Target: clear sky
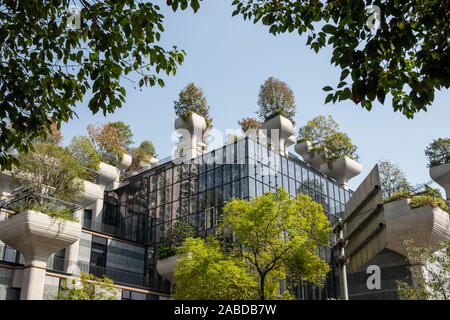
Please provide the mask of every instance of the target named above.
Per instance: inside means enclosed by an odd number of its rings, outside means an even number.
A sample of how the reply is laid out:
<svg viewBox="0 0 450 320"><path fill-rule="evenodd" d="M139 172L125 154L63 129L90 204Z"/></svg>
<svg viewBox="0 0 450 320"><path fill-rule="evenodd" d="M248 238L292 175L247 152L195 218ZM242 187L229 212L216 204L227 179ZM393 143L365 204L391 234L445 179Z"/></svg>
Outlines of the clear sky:
<svg viewBox="0 0 450 320"><path fill-rule="evenodd" d="M89 95L77 106L76 111L79 117L62 126L64 144L68 144L73 136L87 133L86 128L87 124L120 120L129 125L133 131L136 144L148 139L154 143L159 158L169 156L175 143L170 140L175 118L173 103L177 98L179 91L192 81L204 90L209 104L214 127L225 133L226 129L239 128L237 121L245 117L256 117L258 88L270 75L286 82L294 92L297 110L294 120L298 128L317 115L331 115L359 148L358 152L363 169L362 173L350 181L350 188L355 189L379 159L387 159L399 164L413 185L430 181L424 149L434 138L450 136L450 93L446 90L436 93L434 102L427 112L420 112L412 120L393 112L390 96L386 98L385 106L375 102L371 112L367 111L350 101L324 105L326 94L321 88L327 85L335 87L339 81L340 70L330 63L331 49L323 49L317 54L306 45L306 37L294 32L274 37L262 23L255 25L239 16L232 17L231 0L205 0L196 14L189 10L174 13L166 7L165 1L160 1L165 17L165 30L161 39L162 47L171 48L174 44L188 52L185 61L175 76L165 79L166 87L140 88L126 79L121 80L127 91L126 102L121 109L105 117L101 114L93 115L87 107ZM290 151L295 152L292 145Z"/></svg>

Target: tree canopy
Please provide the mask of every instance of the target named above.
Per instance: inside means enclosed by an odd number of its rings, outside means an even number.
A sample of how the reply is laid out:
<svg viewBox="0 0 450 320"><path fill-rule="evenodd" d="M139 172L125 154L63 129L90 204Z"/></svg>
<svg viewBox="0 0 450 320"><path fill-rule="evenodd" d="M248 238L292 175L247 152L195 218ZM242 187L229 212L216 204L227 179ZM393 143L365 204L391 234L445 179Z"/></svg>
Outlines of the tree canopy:
<svg viewBox="0 0 450 320"><path fill-rule="evenodd" d="M249 273L244 261L224 253L221 243L217 240L210 238L206 240L198 238L187 238L177 252L185 255L182 259L178 260L175 270L175 290L172 297L178 300L248 300L257 298L257 284L254 277Z"/></svg>
<svg viewBox="0 0 450 320"><path fill-rule="evenodd" d="M260 86L260 90L258 94L258 103L259 109L257 112L258 115L264 122L275 116L281 115L291 120L295 115L296 110L294 94L285 82L279 80L272 77L270 77Z"/></svg>
<svg viewBox="0 0 450 320"><path fill-rule="evenodd" d="M333 117L329 114L328 119L323 115L319 115L313 119L308 121L306 126L300 127L298 137L299 141L307 140L311 142L314 148L321 148L325 147L328 151L327 157L330 159L338 158L343 156L347 156L351 158L358 158L356 151L358 147L351 142L351 140L347 134L340 131L338 123L334 121Z"/></svg>
<svg viewBox="0 0 450 320"><path fill-rule="evenodd" d="M380 160L378 163L381 182L381 190L383 199L387 199L392 197L396 191L404 191L408 192L410 188L410 184L404 172L400 168L397 164L393 163L388 160Z"/></svg>
<svg viewBox="0 0 450 320"><path fill-rule="evenodd" d="M402 113L410 119L421 110L426 111L433 101L436 90L450 87L450 48L448 40L450 28L449 11L449 1L427 1L417 0L409 1L335 0L319 1L283 0L233 0L234 9L233 16L240 14L245 19L251 20L255 23L260 21L269 28L269 32L274 35L295 31L300 35L308 33L306 44L317 53L321 48L328 47L332 48L332 56L330 62L342 70L339 82L333 92L327 95L325 103L332 101L350 100L371 111L373 101L377 100L383 105L387 95L391 95L393 109ZM334 89L328 85L322 89L328 92Z"/></svg>
<svg viewBox="0 0 450 320"><path fill-rule="evenodd" d="M450 138L439 138L432 141L429 146L427 146L425 150L425 154L428 160L428 166L431 167L443 164L450 162Z"/></svg>
<svg viewBox="0 0 450 320"><path fill-rule="evenodd" d="M174 107L176 115L186 120L190 113L192 112L196 113L205 118L208 126L210 125L211 120L209 114L210 107L208 104L203 90L195 85L194 83L190 83L180 91L178 100L174 102Z"/></svg>
<svg viewBox="0 0 450 320"><path fill-rule="evenodd" d="M92 274L81 272L80 278L78 279L73 278L69 280L65 278L62 282L61 287L54 299L59 300L117 300L117 297L120 292L118 288L114 287L114 281L104 276L102 279Z"/></svg>
<svg viewBox="0 0 450 320"><path fill-rule="evenodd" d="M50 125L54 122L59 129L61 122L68 122L75 114L75 107L89 92L92 96L87 104L93 114L100 112L106 115L121 107L125 101L126 91L121 81L132 74L138 77L139 86L165 85L161 74L174 75L184 59L186 53L175 46L166 49L159 45L164 28L164 17L161 13L161 9L156 3L131 0L116 1L110 0L102 1L80 0L80 25L66 26L72 18L77 21L73 9L69 14L68 9L74 3L69 0L54 0L50 1L26 0L17 1L1 0L0 5L0 89L0 165L2 170L11 168L12 163L19 165L13 149L20 153L26 152L31 148L34 139L42 135L46 136ZM199 0L172 0L167 2L175 12L179 8L184 11L189 5L195 13L199 8Z"/></svg>
<svg viewBox="0 0 450 320"><path fill-rule="evenodd" d="M231 245L234 256L244 260L257 280L258 286L257 296L261 299L274 298L278 293L278 282L287 279L295 283L300 279L318 283L322 283L326 274L330 269L326 262L317 254L320 247L329 243L329 222L321 207L308 196L302 194L290 200L288 192L278 187L275 193L268 192L261 196L250 200L234 199L226 203L224 207L224 216L221 226L225 233L232 234L235 240Z"/></svg>

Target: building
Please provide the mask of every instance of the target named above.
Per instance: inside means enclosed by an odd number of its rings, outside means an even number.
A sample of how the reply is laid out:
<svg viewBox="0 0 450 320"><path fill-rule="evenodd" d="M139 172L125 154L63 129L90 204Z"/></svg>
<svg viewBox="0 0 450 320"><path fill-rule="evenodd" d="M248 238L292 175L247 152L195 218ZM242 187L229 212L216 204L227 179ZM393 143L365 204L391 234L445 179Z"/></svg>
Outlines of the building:
<svg viewBox="0 0 450 320"><path fill-rule="evenodd" d="M225 202L235 197L249 199L281 186L292 196L302 193L308 195L321 204L332 225L343 216L345 204L353 194L348 188L347 179L339 182L301 160L293 154L287 152L287 145L282 145L279 149L269 148L249 137L243 137L212 151L195 154L195 148L190 149L192 153L183 162L178 158L161 160L120 180L120 169L102 163L94 183L85 181L85 194L76 212L82 228L79 240L50 256L46 266L43 299L50 299L55 295L63 279L79 275L81 271L111 278L120 289L120 299L155 300L169 299L171 284L159 275L156 269L156 252L161 243L161 234L177 220L187 221L196 227L201 237L214 233ZM365 285L367 275L364 268L358 273L349 276L349 290L351 299L365 298L390 299L396 298L395 280L408 280L410 275L404 256L387 249L374 258L386 275L383 290L371 292ZM11 247L0 242L0 299L19 299L23 284L24 256ZM306 282L296 287L296 295L303 299L325 299L339 296L339 280L335 265L336 253L331 247L324 247L319 252L334 269L328 275L324 288ZM8 173L1 173L3 197L11 196L8 181ZM2 210L0 220L6 219L7 210ZM355 176L354 172L347 176Z"/></svg>

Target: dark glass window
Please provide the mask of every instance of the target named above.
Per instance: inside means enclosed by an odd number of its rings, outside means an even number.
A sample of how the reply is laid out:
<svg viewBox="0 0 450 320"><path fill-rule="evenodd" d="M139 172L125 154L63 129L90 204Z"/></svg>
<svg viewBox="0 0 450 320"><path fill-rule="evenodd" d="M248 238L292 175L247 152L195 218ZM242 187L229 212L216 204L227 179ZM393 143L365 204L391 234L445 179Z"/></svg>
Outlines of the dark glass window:
<svg viewBox="0 0 450 320"><path fill-rule="evenodd" d="M238 181L234 181L233 184L233 197L236 198L240 198L241 196L240 183L239 179Z"/></svg>
<svg viewBox="0 0 450 320"><path fill-rule="evenodd" d="M224 184L230 182L231 180L231 166L229 165L225 165L223 168L223 182Z"/></svg>
<svg viewBox="0 0 450 320"><path fill-rule="evenodd" d="M82 226L85 228L91 228L92 214L92 210L90 209L85 209L83 212L83 222Z"/></svg>
<svg viewBox="0 0 450 320"><path fill-rule="evenodd" d="M207 188L209 189L214 187L214 176L215 172L213 171L209 171L207 174Z"/></svg>
<svg viewBox="0 0 450 320"><path fill-rule="evenodd" d="M253 178L249 178L249 197L252 198L256 197L256 193L255 180Z"/></svg>
<svg viewBox="0 0 450 320"><path fill-rule="evenodd" d="M226 184L222 187L224 188L223 191L224 196L223 197L224 201L228 201L230 200L232 196L231 189L231 184Z"/></svg>
<svg viewBox="0 0 450 320"><path fill-rule="evenodd" d="M200 174L199 177L199 192L202 192L206 190L206 174Z"/></svg>
<svg viewBox="0 0 450 320"><path fill-rule="evenodd" d="M215 173L215 185L216 187L222 185L223 177L223 172L222 167L218 167L220 168L216 168Z"/></svg>

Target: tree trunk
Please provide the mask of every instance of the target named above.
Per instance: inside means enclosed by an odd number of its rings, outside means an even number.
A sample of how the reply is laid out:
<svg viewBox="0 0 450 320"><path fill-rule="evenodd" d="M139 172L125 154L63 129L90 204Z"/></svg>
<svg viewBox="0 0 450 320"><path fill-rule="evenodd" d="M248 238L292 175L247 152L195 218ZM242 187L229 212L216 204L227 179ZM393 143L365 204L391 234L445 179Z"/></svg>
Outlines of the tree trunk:
<svg viewBox="0 0 450 320"><path fill-rule="evenodd" d="M265 280L265 275L260 274L260 298L261 300L265 300L265 294L264 290Z"/></svg>

